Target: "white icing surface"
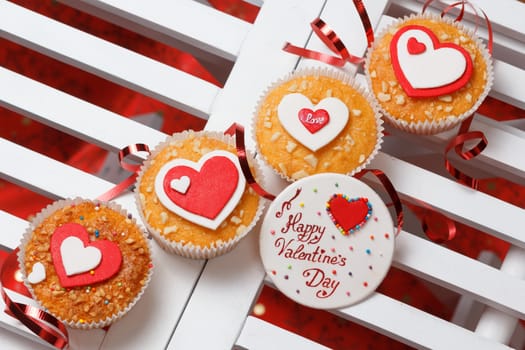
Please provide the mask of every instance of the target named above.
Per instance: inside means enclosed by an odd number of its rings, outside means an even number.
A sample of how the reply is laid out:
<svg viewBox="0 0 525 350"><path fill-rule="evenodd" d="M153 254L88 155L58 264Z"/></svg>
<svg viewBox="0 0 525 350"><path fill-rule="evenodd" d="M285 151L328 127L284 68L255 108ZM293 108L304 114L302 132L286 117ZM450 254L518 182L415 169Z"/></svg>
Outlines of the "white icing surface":
<svg viewBox="0 0 525 350"><path fill-rule="evenodd" d="M306 147L313 151L316 151L332 141L343 129L348 121L349 114L347 106L339 99L331 97L321 100L315 107L308 98L300 93L293 93L284 96L278 106L277 111L279 120L285 130L295 139ZM327 111L330 118L328 123L321 129L314 133L309 132L298 118L299 111L304 108L307 108L313 111L323 109Z"/></svg>
<svg viewBox="0 0 525 350"><path fill-rule="evenodd" d="M182 177L178 179L172 180L170 184L171 188L178 192L182 194L186 193L190 185L190 178L187 176L182 176Z"/></svg>
<svg viewBox="0 0 525 350"><path fill-rule="evenodd" d="M234 209L242 196L245 187L246 181L239 164L237 157L231 153L226 151L219 150L206 153L197 163L186 159L179 158L171 161L162 166L155 179L155 192L161 202L166 208L189 221L208 228L215 230ZM220 156L228 158L235 166L239 175L237 185L232 195L229 200L216 217L212 219L195 214L181 207L172 201L165 192L163 188L163 182L166 175L170 169L179 166L187 166L199 172L203 165L208 159L216 156ZM184 192L178 191L184 194L191 185L191 178L190 183ZM182 176L179 180L181 180L187 176ZM173 186L173 179L170 185Z"/></svg>
<svg viewBox="0 0 525 350"><path fill-rule="evenodd" d="M87 272L96 268L99 264L103 255L98 248L91 246L85 247L81 239L74 236L70 236L63 240L60 246L60 252L62 259L63 266L67 276L75 275L81 273Z"/></svg>
<svg viewBox="0 0 525 350"><path fill-rule="evenodd" d="M417 29L409 29L400 35L396 46L399 64L406 78L413 88L420 89L441 87L452 83L461 77L465 71L467 64L466 59L460 51L451 47L441 47L436 49L429 34L424 31ZM414 38L419 42L425 45L426 50L419 54L410 54L407 47L410 38Z"/></svg>
<svg viewBox="0 0 525 350"><path fill-rule="evenodd" d="M298 303L315 308L330 309L346 307L362 300L374 292L386 275L391 265L394 251L394 225L388 209L377 194L365 184L354 178L339 174L325 173L304 178L289 185L271 204L263 221L260 233L260 253L266 272L280 291ZM345 236L340 232L327 214L326 203L335 194L344 194L351 198L365 197L372 205L372 216L360 230ZM298 189L302 189L293 201Z"/></svg>
<svg viewBox="0 0 525 350"><path fill-rule="evenodd" d="M46 273L45 268L43 264L39 262L38 262L33 265L31 273L28 275L27 279L29 283L36 284L42 282L46 277Z"/></svg>

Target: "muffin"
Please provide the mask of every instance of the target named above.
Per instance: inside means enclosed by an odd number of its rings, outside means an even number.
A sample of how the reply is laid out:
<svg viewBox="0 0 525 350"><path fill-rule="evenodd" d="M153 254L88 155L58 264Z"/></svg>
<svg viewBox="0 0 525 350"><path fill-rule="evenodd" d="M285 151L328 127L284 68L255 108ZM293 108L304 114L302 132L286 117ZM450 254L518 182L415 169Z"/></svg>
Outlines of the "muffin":
<svg viewBox="0 0 525 350"><path fill-rule="evenodd" d="M24 281L36 301L51 314L70 327L84 329L105 327L122 317L140 298L149 282L152 272L151 247L144 231L137 225L135 220L116 204L93 201L77 198L58 201L50 205L37 215L23 236L18 256Z"/></svg>
<svg viewBox="0 0 525 350"><path fill-rule="evenodd" d="M168 251L190 258L205 259L214 257L230 251L249 231L255 224L261 213L263 205L262 199L246 184L236 153L235 143L233 137L217 132L201 132L186 131L173 135L156 147L141 169L137 181L135 193L140 214L149 230L162 247ZM253 168L257 178L258 168Z"/></svg>
<svg viewBox="0 0 525 350"><path fill-rule="evenodd" d="M326 69L309 69L295 72L270 86L258 104L253 121L253 133L258 153L266 163L285 179L292 181L314 174L325 172L332 172L344 174L354 174L367 165L377 152L382 141L383 132L382 123L375 104L367 93L355 84L352 78L342 72Z"/></svg>
<svg viewBox="0 0 525 350"><path fill-rule="evenodd" d="M493 75L490 54L484 45L472 32L456 22L433 15L413 15L396 21L378 36L368 53L365 65L365 72L370 89L387 121L396 127L409 132L420 134L433 134L450 129L474 113L487 95L492 85Z"/></svg>

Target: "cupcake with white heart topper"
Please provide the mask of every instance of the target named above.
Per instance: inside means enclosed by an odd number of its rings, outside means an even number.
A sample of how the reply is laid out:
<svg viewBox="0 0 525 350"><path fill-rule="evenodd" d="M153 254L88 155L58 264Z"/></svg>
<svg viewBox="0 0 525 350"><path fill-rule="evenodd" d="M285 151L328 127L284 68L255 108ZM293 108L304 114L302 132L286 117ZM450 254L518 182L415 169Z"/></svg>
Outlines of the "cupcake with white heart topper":
<svg viewBox="0 0 525 350"><path fill-rule="evenodd" d="M237 156L234 138L219 132L201 131L186 131L170 136L155 148L140 170L135 191L137 207L146 226L156 240L165 250L188 258L205 259L216 257L233 249L255 224L262 212L264 202L249 185L244 176ZM252 172L257 180L261 180L260 172L249 153L248 158Z"/></svg>
<svg viewBox="0 0 525 350"><path fill-rule="evenodd" d="M137 224L134 218L116 204L75 198L56 201L41 211L33 220L23 236L18 257L24 282L37 302L51 314L70 327L83 329L102 328L111 324L126 314L140 299L149 283L152 272L151 246L145 230Z"/></svg>
<svg viewBox="0 0 525 350"><path fill-rule="evenodd" d="M452 128L474 113L488 94L493 82L493 70L491 56L484 44L475 36L473 32L457 22L446 18L426 14L412 16L397 20L379 35L369 50L365 64L365 71L369 86L387 121L399 129L418 134L435 134Z"/></svg>
<svg viewBox="0 0 525 350"><path fill-rule="evenodd" d="M258 153L266 163L285 179L293 181L315 174L329 172L352 175L365 167L377 153L382 142L383 128L378 108L370 95L354 82L353 78L343 72L330 69L311 68L296 71L272 84L263 95L258 103L252 123L254 138Z"/></svg>

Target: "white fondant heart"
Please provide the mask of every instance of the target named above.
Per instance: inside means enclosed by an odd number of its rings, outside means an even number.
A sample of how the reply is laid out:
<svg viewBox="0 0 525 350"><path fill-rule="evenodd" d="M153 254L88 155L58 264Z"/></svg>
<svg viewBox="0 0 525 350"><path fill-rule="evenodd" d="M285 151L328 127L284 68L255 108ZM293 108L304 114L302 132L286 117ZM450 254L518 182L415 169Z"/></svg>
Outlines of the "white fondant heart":
<svg viewBox="0 0 525 350"><path fill-rule="evenodd" d="M188 189L190 185L190 178L187 176L183 176L178 179L175 179L171 181L170 185L172 189L180 193L185 194Z"/></svg>
<svg viewBox="0 0 525 350"><path fill-rule="evenodd" d="M278 117L281 124L288 133L295 139L306 147L313 151L316 151L332 141L343 129L348 121L348 108L341 100L331 97L321 100L315 107L308 98L302 94L298 93L293 93L284 96L277 108ZM299 115L299 111L305 108L311 109L313 111L324 109L329 115L329 122L320 129L314 133L310 132L301 122Z"/></svg>
<svg viewBox="0 0 525 350"><path fill-rule="evenodd" d="M63 240L60 247L60 251L64 268L67 276L71 276L77 274L90 271L96 268L100 263L102 256L101 252L98 248L91 246L85 247L82 241L78 237L72 236Z"/></svg>
<svg viewBox="0 0 525 350"><path fill-rule="evenodd" d="M432 38L425 31L418 29L409 29L399 36L396 47L400 67L411 86L416 89L424 89L440 87L453 83L463 75L467 66L467 62L465 56L457 49L453 47L443 47L435 48ZM409 41L414 39L420 44L424 44L425 48L423 52L412 54L409 51Z"/></svg>
<svg viewBox="0 0 525 350"><path fill-rule="evenodd" d="M42 282L46 277L46 273L45 268L43 264L39 262L38 262L33 265L31 273L28 275L27 280L32 284L36 284Z"/></svg>

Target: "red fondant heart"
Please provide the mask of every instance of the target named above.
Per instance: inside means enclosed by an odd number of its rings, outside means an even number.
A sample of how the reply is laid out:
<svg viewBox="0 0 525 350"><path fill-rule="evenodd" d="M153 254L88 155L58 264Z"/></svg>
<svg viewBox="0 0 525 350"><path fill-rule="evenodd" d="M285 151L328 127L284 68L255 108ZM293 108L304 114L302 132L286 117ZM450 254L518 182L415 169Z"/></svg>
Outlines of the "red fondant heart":
<svg viewBox="0 0 525 350"><path fill-rule="evenodd" d="M102 240L90 241L88 232L84 226L76 223L66 223L55 230L51 238L50 248L54 266L61 285L66 288L88 285L104 281L112 277L119 271L122 261L122 256L118 244L108 240ZM99 250L101 254L101 259L97 266L92 269L93 273L89 271L68 276L66 270L65 264L69 263L64 260L61 251L61 247L64 241L71 237L76 237L82 242L85 248L93 247Z"/></svg>
<svg viewBox="0 0 525 350"><path fill-rule="evenodd" d="M202 165L200 170L184 165L175 166L168 171L163 180L163 189L170 200L178 206L191 213L210 219L215 219L227 204L235 191L239 180L239 174L236 166L229 158L222 156L215 156L206 160ZM181 193L173 189L171 185L171 181L181 179L184 176L188 176L190 183L185 193Z"/></svg>
<svg viewBox="0 0 525 350"><path fill-rule="evenodd" d="M420 54L424 52L425 52L426 48L425 44L419 42L416 38L412 37L408 40L407 47L407 49L409 53L413 55Z"/></svg>
<svg viewBox="0 0 525 350"><path fill-rule="evenodd" d="M330 117L327 111L323 109L319 109L315 111L308 108L304 108L299 111L298 116L300 121L311 134L315 133L327 125L329 122Z"/></svg>
<svg viewBox="0 0 525 350"><path fill-rule="evenodd" d="M392 38L390 46L390 51L393 69L396 76L401 86L408 96L415 97L434 97L448 94L456 91L468 83L472 74L473 68L473 62L468 52L460 46L453 43L442 43L432 31L426 27L418 25L408 25L398 30ZM430 56L443 54L439 50L444 48L454 50L462 60L465 65L465 69L460 73L451 74L455 79L438 86L426 87L414 87L407 76L408 73L404 72L400 62L400 51L405 51L410 55L417 56L419 60L423 60L424 71L418 71L413 76L419 76L426 75L432 72L440 72L445 73L437 76L445 76L451 69L455 65L445 60L431 60L436 66L427 65L426 62ZM430 39L431 45L427 45L414 37L408 38L405 47L398 45L400 39L406 32L411 30L424 32L422 37L427 36L425 39ZM414 66L407 64L406 67Z"/></svg>
<svg viewBox="0 0 525 350"><path fill-rule="evenodd" d="M367 222L371 215L372 207L367 198L353 198L351 199L345 195L339 194L334 194L327 203L327 211L334 224L341 230L344 235L359 229Z"/></svg>

